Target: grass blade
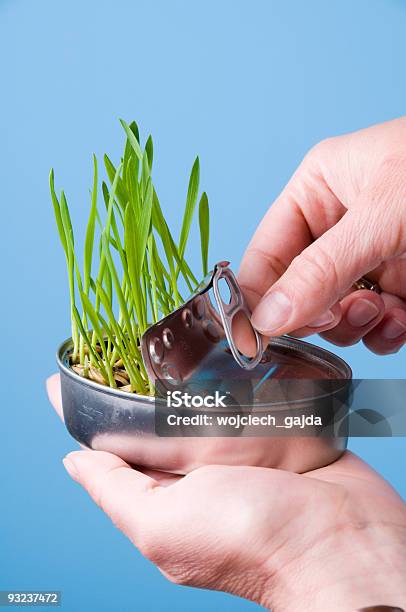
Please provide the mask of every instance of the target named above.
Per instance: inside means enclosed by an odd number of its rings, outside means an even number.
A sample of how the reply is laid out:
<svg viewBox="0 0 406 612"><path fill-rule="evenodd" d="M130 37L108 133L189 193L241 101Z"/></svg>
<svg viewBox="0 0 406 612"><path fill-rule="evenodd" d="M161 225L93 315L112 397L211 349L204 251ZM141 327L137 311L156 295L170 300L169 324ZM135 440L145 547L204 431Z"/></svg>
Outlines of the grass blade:
<svg viewBox="0 0 406 612"><path fill-rule="evenodd" d="M183 220L179 243L179 255L181 259L183 258L194 212L197 200L200 176L200 169L199 158L197 157L193 165L190 177Z"/></svg>
<svg viewBox="0 0 406 612"><path fill-rule="evenodd" d="M117 171L113 164L107 155L105 153L104 158L104 162L107 174L111 185L113 185L113 183L116 179L116 185L115 191L118 200L123 210L124 210L126 205L129 200L129 196L125 184L119 175L117 179Z"/></svg>
<svg viewBox="0 0 406 612"><path fill-rule="evenodd" d="M52 168L51 170L49 180L50 189L51 195L57 227L61 243L66 256L67 258L67 246L66 237L61 215L60 205L57 197L55 192L54 183L54 172Z"/></svg>
<svg viewBox="0 0 406 612"><path fill-rule="evenodd" d="M145 151L147 154L150 171L152 170L153 160L153 143L151 135L149 135L145 145Z"/></svg>
<svg viewBox="0 0 406 612"><path fill-rule="evenodd" d="M135 179L138 180L139 166L139 161L137 156L133 154L133 149L130 142L127 137L126 141L123 159L123 179L126 185L128 185L128 173L133 170ZM138 143L140 143L140 140L138 126L134 120L129 126L130 130L134 135ZM133 164L129 165L130 156L133 158Z"/></svg>
<svg viewBox="0 0 406 612"><path fill-rule="evenodd" d="M84 256L84 291L87 295L89 294L91 271L93 251L94 249L94 240L97 209L97 194L98 174L97 161L95 156L93 156L94 170L93 186L91 202L91 209L88 222L85 241Z"/></svg>
<svg viewBox="0 0 406 612"><path fill-rule="evenodd" d="M115 388L116 384L113 376L111 367L109 362L106 348L105 337L101 328L99 324L98 316L90 300L86 294L83 291L81 294L81 298L84 310L89 318L93 327L93 331L96 335L98 342L103 354L104 358L104 362L103 366L107 374L107 379L111 387Z"/></svg>
<svg viewBox="0 0 406 612"><path fill-rule="evenodd" d="M210 226L209 207L207 195L204 191L201 197L199 204L199 222L200 234L201 250L202 264L203 276L206 276L208 272L208 258L209 240Z"/></svg>
<svg viewBox="0 0 406 612"><path fill-rule="evenodd" d="M124 383L118 372L124 367L125 380L130 379L131 390L143 393L153 392L152 382L148 380L140 349L140 338L151 321L158 321L162 315L167 315L183 301L180 290L185 284L191 293L199 284L184 257L198 198L200 173L199 158L195 160L190 175L179 240L175 241L161 208L151 177L155 146L150 135L142 149L137 125L134 121L130 125L120 120L127 137L121 163L116 167L106 154L104 160L108 182L100 181L104 204L99 211L98 205L99 173L96 157L93 155L93 179L90 208L86 226L83 255L83 271L79 266L75 251L75 239L67 200L62 190L59 200L55 191L53 169L50 173L49 184L57 229L66 260L68 274L73 346L71 362L78 374L114 387ZM204 192L199 201L199 224L203 272L207 273L210 222L207 196ZM82 307L81 313L77 306L80 302Z"/></svg>
<svg viewBox="0 0 406 612"><path fill-rule="evenodd" d="M120 122L125 131L127 135L128 140L139 161L142 161L143 154L138 140L137 139L134 133L130 127L124 120L120 119Z"/></svg>

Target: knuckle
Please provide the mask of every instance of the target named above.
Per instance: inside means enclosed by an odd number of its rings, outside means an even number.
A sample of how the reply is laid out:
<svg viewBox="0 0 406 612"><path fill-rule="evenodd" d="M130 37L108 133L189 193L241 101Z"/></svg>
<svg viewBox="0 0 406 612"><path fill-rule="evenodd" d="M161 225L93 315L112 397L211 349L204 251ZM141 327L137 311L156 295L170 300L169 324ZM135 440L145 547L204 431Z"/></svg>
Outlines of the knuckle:
<svg viewBox="0 0 406 612"><path fill-rule="evenodd" d="M197 577L195 572L190 571L186 571L184 567L171 568L169 572L161 570L164 574L167 579L172 583L176 585L183 586L193 586L197 585Z"/></svg>
<svg viewBox="0 0 406 612"><path fill-rule="evenodd" d="M142 529L137 538L133 538L137 547L144 557L148 559L153 563L158 566L159 566L165 556L159 543L155 535L150 531L146 529Z"/></svg>
<svg viewBox="0 0 406 612"><path fill-rule="evenodd" d="M164 576L171 582L178 585L187 586L197 586L208 587L218 581L220 563L216 562L209 550L204 549L205 555L202 550L200 555L196 555L196 548L194 543L187 541L179 544L169 551L167 546L163 547L160 554L148 558L156 565Z"/></svg>
<svg viewBox="0 0 406 612"><path fill-rule="evenodd" d="M330 151L335 144L337 138L333 137L329 137L320 141L311 147L307 153L305 157L305 161L317 161L322 160L326 152Z"/></svg>
<svg viewBox="0 0 406 612"><path fill-rule="evenodd" d="M248 253L254 256L255 260L259 259L264 261L266 265L270 270L275 277L275 278L279 278L286 270L286 266L280 258L274 253L268 253L262 248L258 246L251 246L247 248L247 253Z"/></svg>
<svg viewBox="0 0 406 612"><path fill-rule="evenodd" d="M381 163L380 169L383 176L392 176L400 171L401 169L403 172L406 167L406 151L401 150L397 151L394 151L385 155Z"/></svg>
<svg viewBox="0 0 406 612"><path fill-rule="evenodd" d="M338 281L336 265L333 259L324 248L314 243L311 248L305 250L292 261L291 268L297 278L300 279L300 283L307 287L310 286L317 287L318 290L327 293L332 287L338 287Z"/></svg>
<svg viewBox="0 0 406 612"><path fill-rule="evenodd" d="M232 575L229 561L222 554L219 560L209 553L209 559L196 559L195 551L189 551L186 558L171 560L171 562L164 561L162 566L159 567L161 571L169 581L177 585L200 587L212 589L223 590Z"/></svg>
<svg viewBox="0 0 406 612"><path fill-rule="evenodd" d="M399 253L406 247L406 225L404 212L406 196L406 185L404 179L406 172L406 151L399 151L387 154L382 161L375 179L366 191L363 201L366 207L369 224L374 226L374 232L369 231L378 247L382 250L382 256L387 257Z"/></svg>

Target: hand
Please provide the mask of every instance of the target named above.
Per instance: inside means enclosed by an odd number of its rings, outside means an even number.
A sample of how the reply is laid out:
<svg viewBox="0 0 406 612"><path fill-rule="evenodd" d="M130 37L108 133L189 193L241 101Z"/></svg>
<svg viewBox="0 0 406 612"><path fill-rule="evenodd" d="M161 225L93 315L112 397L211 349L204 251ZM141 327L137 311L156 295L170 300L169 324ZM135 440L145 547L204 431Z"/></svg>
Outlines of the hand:
<svg viewBox="0 0 406 612"><path fill-rule="evenodd" d="M322 336L337 345L351 345L362 339L368 348L379 354L397 352L406 339L406 117L351 134L323 141L310 151L282 193L264 217L248 247L241 266L239 280L253 311L252 323L265 337L290 333L297 336L323 332ZM366 290L351 291L352 284L364 275L379 283L382 295Z"/></svg>
<svg viewBox="0 0 406 612"><path fill-rule="evenodd" d="M136 470L112 454L99 451L76 451L65 457L64 464L71 477L84 487L94 500L144 555L157 565L163 574L175 583L230 592L259 603L275 612L308 611L351 612L364 606L383 604L406 607L406 507L394 490L377 474L358 458L349 452L331 466L302 475L265 468L217 466L199 468L184 477ZM61 415L59 377L55 376L48 380L49 398Z"/></svg>

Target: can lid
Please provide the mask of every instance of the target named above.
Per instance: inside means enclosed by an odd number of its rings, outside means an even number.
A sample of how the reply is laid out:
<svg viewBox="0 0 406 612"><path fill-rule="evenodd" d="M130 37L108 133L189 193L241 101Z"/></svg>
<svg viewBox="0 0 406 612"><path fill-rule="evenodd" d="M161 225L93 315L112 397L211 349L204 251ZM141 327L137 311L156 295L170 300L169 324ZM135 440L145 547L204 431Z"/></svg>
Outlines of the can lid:
<svg viewBox="0 0 406 612"><path fill-rule="evenodd" d="M238 283L226 260L217 264L212 272L182 306L146 330L141 340L142 355L148 373L152 381L160 381L161 387L172 388L175 383L182 383L199 378L229 380L241 379L254 381L269 380L335 380L351 378L351 370L345 362L335 355L316 346L289 337L273 338L264 353L260 335L250 324L250 312Z"/></svg>
<svg viewBox="0 0 406 612"><path fill-rule="evenodd" d="M215 345L203 358L199 363L199 367L183 378L170 366L164 371L164 375L155 379L156 398L166 398L168 390L185 392L204 397L218 391L225 395L228 408L241 407L262 409L299 407L304 405L311 407L316 401L335 397L341 401L342 393L347 397L351 386L351 369L341 358L322 348L290 337L273 338L264 353L260 362L253 370L243 370L236 363L224 338Z"/></svg>
<svg viewBox="0 0 406 612"><path fill-rule="evenodd" d="M229 262L223 261L217 264L212 272L198 288L196 292L180 307L147 329L141 340L142 355L148 374L152 380L176 380L185 381L196 372L213 353L218 355L220 342L226 341L231 355L242 371L249 371L255 369L262 359L263 350L261 336L252 326L250 320L250 312L236 279L229 266ZM229 295L225 296L221 289L226 289ZM222 352L225 346L221 345Z"/></svg>

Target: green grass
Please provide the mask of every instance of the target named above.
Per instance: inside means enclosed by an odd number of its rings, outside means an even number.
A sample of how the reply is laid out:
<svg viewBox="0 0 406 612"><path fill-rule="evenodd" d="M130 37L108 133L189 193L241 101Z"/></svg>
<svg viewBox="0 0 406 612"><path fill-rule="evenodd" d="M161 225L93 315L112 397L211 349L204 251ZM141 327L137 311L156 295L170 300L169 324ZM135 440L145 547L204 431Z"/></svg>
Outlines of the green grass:
<svg viewBox="0 0 406 612"><path fill-rule="evenodd" d="M193 292L199 283L184 258L191 228L198 201L200 170L198 157L194 162L190 176L179 239L175 239L168 226L152 181L153 143L150 135L142 149L137 125L134 121L129 125L121 119L126 138L124 152L117 169L108 156L104 155L104 164L108 182L102 181L99 185L99 171L97 159L93 155L93 182L86 228L83 253L79 255L75 246L74 234L66 196L63 191L57 197L54 184L54 170L50 174L50 188L57 228L67 264L73 349L70 358L71 366L77 374L103 384L126 391L147 394L151 392L151 385L141 357L140 338L148 326L170 313L184 301L181 291ZM198 205L202 266L202 275L208 272L209 211L207 195L203 192Z"/></svg>

